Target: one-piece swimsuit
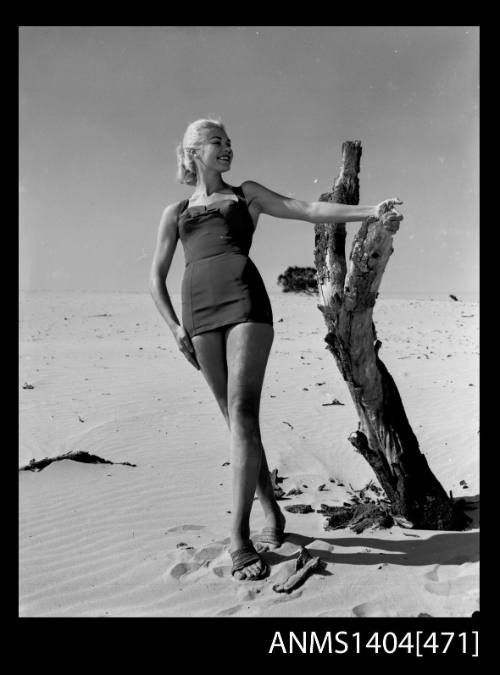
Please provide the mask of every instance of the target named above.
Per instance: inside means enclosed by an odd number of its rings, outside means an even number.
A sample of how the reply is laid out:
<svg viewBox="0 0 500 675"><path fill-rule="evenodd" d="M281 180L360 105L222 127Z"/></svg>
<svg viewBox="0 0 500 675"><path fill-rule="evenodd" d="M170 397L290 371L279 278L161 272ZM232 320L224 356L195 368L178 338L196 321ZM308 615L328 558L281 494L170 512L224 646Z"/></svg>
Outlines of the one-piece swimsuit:
<svg viewBox="0 0 500 675"><path fill-rule="evenodd" d="M179 209L178 228L185 255L185 268L181 286L182 310L182 322L190 337L240 322L257 322L273 324L272 307L262 277L249 255L255 228L241 187L232 187L237 202L230 196L207 206L189 206L189 199L182 202Z"/></svg>

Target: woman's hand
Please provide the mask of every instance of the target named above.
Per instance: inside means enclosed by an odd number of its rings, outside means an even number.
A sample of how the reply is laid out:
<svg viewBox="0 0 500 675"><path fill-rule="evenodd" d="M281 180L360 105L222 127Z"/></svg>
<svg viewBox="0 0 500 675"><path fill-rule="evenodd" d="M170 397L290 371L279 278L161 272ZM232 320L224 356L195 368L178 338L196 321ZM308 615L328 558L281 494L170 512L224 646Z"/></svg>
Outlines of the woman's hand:
<svg viewBox="0 0 500 675"><path fill-rule="evenodd" d="M399 198L388 199L383 201L377 205L376 210L377 208L377 218L380 219L383 214L394 209L394 206L404 204Z"/></svg>
<svg viewBox="0 0 500 675"><path fill-rule="evenodd" d="M192 344L191 340L187 332L183 326L178 325L173 332L176 342L180 351L186 358L196 369L200 370L200 367L197 361L195 354L194 348Z"/></svg>
<svg viewBox="0 0 500 675"><path fill-rule="evenodd" d="M376 219L381 221L384 226L389 232L394 233L399 229L399 223L403 220L403 216L393 207L396 205L400 205L404 202L397 198L384 200L376 206Z"/></svg>

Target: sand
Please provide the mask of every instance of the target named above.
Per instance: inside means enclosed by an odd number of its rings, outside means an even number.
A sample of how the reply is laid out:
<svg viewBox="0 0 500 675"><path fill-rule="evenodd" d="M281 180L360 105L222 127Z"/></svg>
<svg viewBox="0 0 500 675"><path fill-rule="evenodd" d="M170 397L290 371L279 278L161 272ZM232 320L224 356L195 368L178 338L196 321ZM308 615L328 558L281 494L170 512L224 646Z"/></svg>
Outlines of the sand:
<svg viewBox="0 0 500 675"><path fill-rule="evenodd" d="M371 530L357 536L349 530L325 531L322 514L287 514L288 541L279 549L265 554L272 574L264 581L239 583L231 578L228 548L231 502L231 474L228 431L203 377L180 353L148 294L23 292L20 304L20 464L80 449L117 464L85 464L68 460L54 462L39 472L20 471L20 615L24 617L298 616L353 617L469 616L479 608L479 539L478 304L448 299L422 300L378 299L374 316L381 345L380 356L397 382L408 417L431 467L445 489L470 501L471 528L461 533L402 529ZM261 432L271 468L278 468L285 491L298 487L304 492L280 504L341 504L375 477L370 467L354 450L346 438L358 425L348 390L322 340L326 330L314 297L272 294L276 333L262 394ZM300 545L322 558L327 566L290 594L278 594L271 588L290 573ZM263 526L262 512L256 501L251 524L253 534ZM324 406L335 398L345 405ZM173 296L175 306L180 312L180 298Z"/></svg>

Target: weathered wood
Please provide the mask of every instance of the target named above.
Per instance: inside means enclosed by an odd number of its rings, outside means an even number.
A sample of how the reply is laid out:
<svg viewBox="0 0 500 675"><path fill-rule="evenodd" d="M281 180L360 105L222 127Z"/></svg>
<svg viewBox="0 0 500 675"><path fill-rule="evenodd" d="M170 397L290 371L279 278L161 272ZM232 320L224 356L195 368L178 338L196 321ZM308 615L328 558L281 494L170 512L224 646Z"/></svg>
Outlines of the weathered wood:
<svg viewBox="0 0 500 675"><path fill-rule="evenodd" d="M449 497L430 469L408 420L396 384L378 355L382 343L377 338L373 317L373 310L384 271L391 254L394 232L380 220L370 219L362 224L354 239L348 267L345 256L345 224L316 224L315 229L315 255L320 303L318 307L323 314L328 331L325 340L349 389L359 417L359 428L348 437L353 446L370 464L391 503L391 513L405 519L417 527L435 529L462 529L470 520ZM339 174L330 193L322 194L319 200L351 204L359 203L360 140L342 144L342 162Z"/></svg>
<svg viewBox="0 0 500 675"><path fill-rule="evenodd" d="M289 593L301 586L309 575L316 570L324 566L324 564L319 557L313 557L305 547L301 547L296 562L294 572L282 583L276 584L272 587L274 592L283 593L281 592Z"/></svg>

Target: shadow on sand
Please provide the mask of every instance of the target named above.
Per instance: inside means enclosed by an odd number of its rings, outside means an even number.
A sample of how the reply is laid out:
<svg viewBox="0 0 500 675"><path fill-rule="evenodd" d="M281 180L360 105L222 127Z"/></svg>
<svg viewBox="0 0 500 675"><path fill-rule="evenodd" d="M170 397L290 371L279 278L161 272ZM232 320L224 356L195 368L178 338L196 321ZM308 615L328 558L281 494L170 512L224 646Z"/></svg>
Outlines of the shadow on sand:
<svg viewBox="0 0 500 675"><path fill-rule="evenodd" d="M370 538L360 535L333 538L328 536L310 537L291 532L287 533L286 542L306 547L312 556L318 556L326 563L339 563L357 565L378 565L385 563L401 565L424 566L436 564L443 565L460 565L467 562L477 562L479 558L479 532L475 531L479 525L479 495L465 499L465 510L473 521L466 531L436 531L430 538L423 539L412 530L393 530L393 538L382 539ZM294 559L297 555L283 556L277 552L268 551L265 558L271 564ZM311 544L316 541L322 541L334 547L334 551L326 551L322 549L315 549ZM362 552L348 553L350 547L369 549Z"/></svg>

